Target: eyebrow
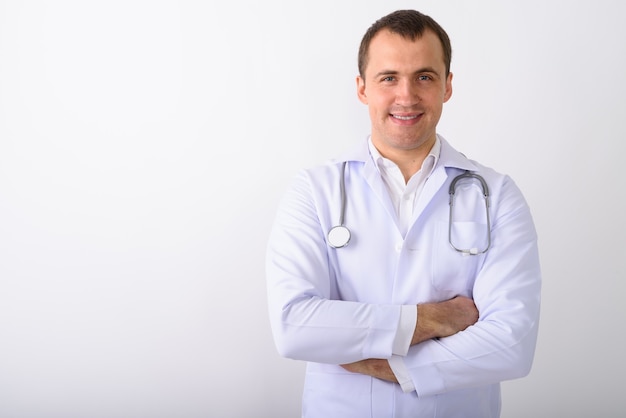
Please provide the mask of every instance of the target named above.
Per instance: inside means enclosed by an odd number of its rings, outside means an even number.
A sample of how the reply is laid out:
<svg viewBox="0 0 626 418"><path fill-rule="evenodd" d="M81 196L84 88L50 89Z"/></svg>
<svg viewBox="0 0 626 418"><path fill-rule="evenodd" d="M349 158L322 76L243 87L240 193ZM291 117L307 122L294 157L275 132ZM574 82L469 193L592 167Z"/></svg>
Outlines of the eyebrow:
<svg viewBox="0 0 626 418"><path fill-rule="evenodd" d="M433 67L424 67L413 72L413 74L431 73L436 75L440 75L439 74ZM399 72L395 70L383 70L379 72L373 77L377 78L383 76L395 75L399 74Z"/></svg>

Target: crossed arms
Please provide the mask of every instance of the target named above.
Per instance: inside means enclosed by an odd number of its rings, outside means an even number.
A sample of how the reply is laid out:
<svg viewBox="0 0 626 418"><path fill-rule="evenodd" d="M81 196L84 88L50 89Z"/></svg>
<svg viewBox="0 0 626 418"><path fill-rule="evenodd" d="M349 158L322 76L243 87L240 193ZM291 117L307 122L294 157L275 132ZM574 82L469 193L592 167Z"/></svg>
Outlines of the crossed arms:
<svg viewBox="0 0 626 418"><path fill-rule="evenodd" d="M449 300L437 303L427 303L417 305L417 321L411 342L412 346L433 338L441 338L453 335L463 330L477 322L479 313L472 299L460 296ZM342 365L342 367L351 372L369 375L373 377L397 383L397 380L387 360L383 359L367 359Z"/></svg>
<svg viewBox="0 0 626 418"><path fill-rule="evenodd" d="M462 292L469 284L449 271L446 276L447 296L440 294L428 279L420 280L419 299L433 301L416 305L417 319L407 353L394 352L402 310L415 308L412 298L400 298L396 304L381 303L377 295L387 289L384 281L367 281L368 302L361 302L353 287L360 283L354 278L381 277L391 274L385 266L364 267L363 256L351 256L350 252L342 253L343 269L352 275L345 278L344 295L338 292L336 283L329 279L330 268L327 245L320 233L320 220L314 201L324 199L324 194L316 197L307 177L300 178L280 211L268 245L267 269L270 318L276 346L281 356L321 364L342 365L345 370L391 381L397 380L388 361L400 358L421 397L463 388L489 384L523 376L530 370L537 333L540 296L540 275L535 231L530 213L514 183L508 182L501 186L507 193L494 187L498 198L498 216L494 216L494 244L486 261L470 282L471 292ZM402 274L418 277L426 266L406 264ZM446 268L446 260L438 259L439 267ZM422 257L411 261L428 260ZM424 274L442 274L437 271Z"/></svg>

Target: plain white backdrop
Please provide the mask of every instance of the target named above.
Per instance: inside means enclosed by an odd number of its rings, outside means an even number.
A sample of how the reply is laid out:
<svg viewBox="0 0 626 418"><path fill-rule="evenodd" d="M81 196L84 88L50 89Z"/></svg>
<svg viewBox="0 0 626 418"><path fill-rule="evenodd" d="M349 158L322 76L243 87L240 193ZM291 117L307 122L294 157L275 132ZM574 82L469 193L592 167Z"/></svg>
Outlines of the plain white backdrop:
<svg viewBox="0 0 626 418"><path fill-rule="evenodd" d="M278 357L270 335L265 295L264 258L266 240L279 198L297 169L326 161L369 132L367 113L355 94L356 55L361 36L374 20L398 8L415 8L432 16L449 32L453 47L454 95L445 106L439 132L470 157L513 176L531 205L539 234L544 281L542 319L534 369L526 379L503 383L503 417L622 417L626 407L621 381L626 373L623 293L626 276L625 184L618 176L626 135L626 29L622 17L626 8L620 0L585 2L532 0L291 2L286 0L216 2L147 0L69 1L0 1L0 418L278 418L299 416L304 364Z"/></svg>

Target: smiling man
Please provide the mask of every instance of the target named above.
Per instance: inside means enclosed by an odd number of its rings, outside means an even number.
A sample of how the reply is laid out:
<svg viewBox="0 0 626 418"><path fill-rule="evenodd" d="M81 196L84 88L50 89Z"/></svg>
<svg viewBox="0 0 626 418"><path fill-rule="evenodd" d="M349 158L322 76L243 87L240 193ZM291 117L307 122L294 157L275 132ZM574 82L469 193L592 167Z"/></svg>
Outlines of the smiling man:
<svg viewBox="0 0 626 418"><path fill-rule="evenodd" d="M452 96L452 76L444 58L444 52L438 37L431 31L425 31L418 37L411 39L387 29L383 29L373 37L366 53L361 74L357 78L357 90L359 99L368 106L372 125L371 141L382 156L398 163L406 179L419 170L422 162L436 141L436 127L441 115L443 104Z"/></svg>
<svg viewBox="0 0 626 418"><path fill-rule="evenodd" d="M369 108L371 135L353 150L324 165L301 171L281 202L269 240L267 252L267 276L270 319L277 348L283 356L308 362L303 399L303 417L498 417L500 413L500 381L525 376L531 369L538 329L541 284L536 234L529 208L516 184L508 177L463 156L436 132L443 106L452 96L451 47L447 34L433 19L414 10L400 10L379 19L364 34L359 52L358 99ZM340 241L329 231L341 228Z"/></svg>

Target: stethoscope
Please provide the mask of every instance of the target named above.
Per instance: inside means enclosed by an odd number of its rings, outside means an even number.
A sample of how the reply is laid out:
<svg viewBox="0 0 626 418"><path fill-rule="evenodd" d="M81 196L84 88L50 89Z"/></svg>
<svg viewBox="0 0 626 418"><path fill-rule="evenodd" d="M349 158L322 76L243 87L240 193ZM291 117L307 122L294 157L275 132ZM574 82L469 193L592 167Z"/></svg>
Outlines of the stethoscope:
<svg viewBox="0 0 626 418"><path fill-rule="evenodd" d="M465 172L455 177L451 183L449 190L450 199L449 202L450 209L448 231L448 236L449 242L453 249L465 255L477 255L486 253L491 245L491 232L489 204L489 188L484 178L476 173L466 170ZM482 190L482 194L484 198L486 215L486 244L483 249L473 248L459 248L453 244L452 240L453 210L456 193L456 186L459 181L465 179L475 179L479 181Z"/></svg>
<svg viewBox="0 0 626 418"><path fill-rule="evenodd" d="M342 168L340 174L340 186L341 206L339 224L331 228L327 234L328 244L333 248L343 248L349 243L351 236L350 230L344 225L344 221L346 205L345 178L345 170L347 161L342 162Z"/></svg>
<svg viewBox="0 0 626 418"><path fill-rule="evenodd" d="M491 245L491 230L489 208L489 189L487 184L483 177L473 172L466 170L465 172L455 177L451 183L449 190L450 197L449 202L450 210L448 232L449 243L453 249L465 255L477 255L486 253ZM464 179L474 179L479 181L484 199L485 203L487 229L486 236L486 244L483 249L473 248L466 249L455 246L452 241L452 224L454 203L456 194L456 187L458 182ZM346 204L345 179L345 171L347 162L343 161L340 175L340 188L341 206L339 224L331 228L327 234L327 238L329 246L336 249L346 247L350 241L351 237L350 230L344 225Z"/></svg>

